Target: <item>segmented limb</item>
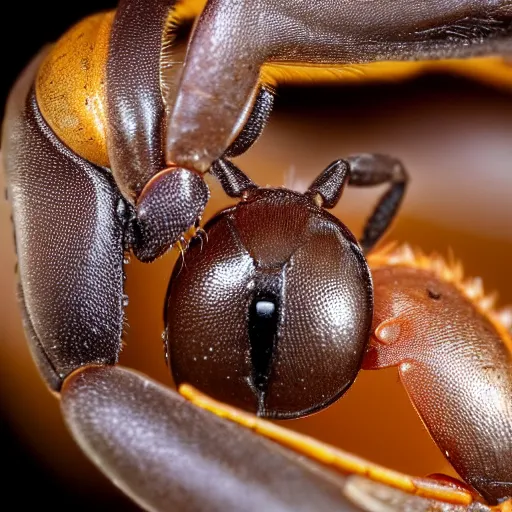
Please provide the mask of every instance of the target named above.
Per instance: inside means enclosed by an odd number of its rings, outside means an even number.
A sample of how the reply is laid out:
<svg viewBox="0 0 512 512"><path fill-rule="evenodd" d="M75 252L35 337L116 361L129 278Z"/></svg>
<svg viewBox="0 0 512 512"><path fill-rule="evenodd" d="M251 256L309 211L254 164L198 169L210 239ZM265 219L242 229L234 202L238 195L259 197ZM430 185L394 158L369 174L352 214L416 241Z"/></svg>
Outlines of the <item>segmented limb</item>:
<svg viewBox="0 0 512 512"><path fill-rule="evenodd" d="M74 438L89 457L111 480L144 509L157 512L178 510L197 511L211 510L278 511L354 511L360 509L343 496L344 477L335 475L298 455L196 407L176 393L133 371L119 367L89 367L78 371L65 380L62 390L62 412Z"/></svg>
<svg viewBox="0 0 512 512"><path fill-rule="evenodd" d="M385 233L395 217L404 196L408 180L407 172L399 160L386 155L369 154L349 157L347 160L350 167L350 176L349 185L359 187L374 186L389 182L389 188L379 200L372 213L366 222L360 242L364 252L368 253Z"/></svg>
<svg viewBox="0 0 512 512"><path fill-rule="evenodd" d="M235 164L223 158L216 161L211 167L210 172L220 183L225 193L231 197L240 198L246 190L258 187Z"/></svg>
<svg viewBox="0 0 512 512"><path fill-rule="evenodd" d="M240 155L249 150L251 146L255 143L260 136L268 120L273 107L274 99L274 93L267 87L262 85L258 93L250 115L240 133L231 145L226 151L223 156L225 158L232 158Z"/></svg>
<svg viewBox="0 0 512 512"><path fill-rule="evenodd" d="M390 183L390 187L380 199L366 223L360 243L365 253L369 252L384 234L395 217L404 196L408 180L408 174L400 161L387 155L371 154L363 154L349 157L345 160L339 160L332 163L319 175L308 189L308 193L325 208L333 208L339 200L346 185L360 187L375 186L386 183Z"/></svg>
<svg viewBox="0 0 512 512"><path fill-rule="evenodd" d="M458 58L510 53L512 6L509 1L481 0L374 0L370 2L355 0L328 0L285 2L278 0L210 0L200 17L190 43L173 111L170 116L167 132L166 161L205 172L215 160L222 156L233 140L256 95L264 63L315 66L337 66L387 60L392 61Z"/></svg>
<svg viewBox="0 0 512 512"><path fill-rule="evenodd" d="M212 165L209 172L218 179L226 194L232 197L241 197L244 191L256 186L246 175L231 162L226 159L238 156L248 151L260 136L268 120L272 109L274 97L271 91L265 87L261 87L250 115L240 134L226 151L221 159L216 160Z"/></svg>

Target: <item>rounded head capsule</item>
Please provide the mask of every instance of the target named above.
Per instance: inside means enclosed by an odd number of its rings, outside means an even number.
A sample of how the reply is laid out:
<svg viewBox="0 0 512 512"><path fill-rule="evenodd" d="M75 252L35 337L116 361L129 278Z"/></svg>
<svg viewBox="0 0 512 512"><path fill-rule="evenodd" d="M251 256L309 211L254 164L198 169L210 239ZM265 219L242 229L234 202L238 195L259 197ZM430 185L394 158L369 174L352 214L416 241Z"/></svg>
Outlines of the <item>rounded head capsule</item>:
<svg viewBox="0 0 512 512"><path fill-rule="evenodd" d="M239 204L222 212L206 225L207 244L195 237L185 255L183 262L177 264L169 286L166 321L166 343L176 384L188 383L221 400L266 417L291 418L314 412L332 403L351 385L357 375L369 335L373 310L373 296L371 276L364 255L353 235L341 222L314 203L312 197L281 189L251 189Z"/></svg>

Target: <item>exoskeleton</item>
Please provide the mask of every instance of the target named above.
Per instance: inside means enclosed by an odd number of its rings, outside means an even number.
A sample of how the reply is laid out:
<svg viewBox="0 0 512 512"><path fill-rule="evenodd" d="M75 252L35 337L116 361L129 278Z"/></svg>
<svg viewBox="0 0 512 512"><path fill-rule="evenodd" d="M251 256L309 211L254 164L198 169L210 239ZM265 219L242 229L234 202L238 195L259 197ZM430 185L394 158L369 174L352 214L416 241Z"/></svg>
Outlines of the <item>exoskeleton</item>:
<svg viewBox="0 0 512 512"><path fill-rule="evenodd" d="M259 189L230 160L248 150L261 133L273 105L272 89L280 64L339 65L385 60L432 59L495 54L509 47L512 7L506 2L408 2L374 1L374 10L360 2L319 1L314 4L276 2L210 2L196 24L188 52L173 44L176 24L198 11L195 2L121 0L117 10L85 18L27 68L11 93L4 122L2 145L16 240L20 300L26 333L36 363L49 386L60 394L63 414L77 442L99 467L142 507L151 510L183 509L369 510L371 498L426 510L441 503L446 507L487 507L483 501L507 510L511 493L511 353L506 314L494 314L481 295L461 285L459 271L406 250L382 252L367 261L365 257L387 228L401 201L408 175L396 159L381 155L359 155L332 163L302 195L283 189ZM336 400L352 383L361 367L397 365L412 400L433 437L472 489L407 477L272 428L262 420L216 405L208 406L222 415L232 415L264 434L289 444L299 455L218 418L135 372L117 367L124 319L124 260L130 253L149 263L177 243L185 245L190 244L170 283L165 336L175 379L192 400L203 399L186 385L192 383L218 398L267 417L295 417L321 409ZM336 205L346 184L363 186L391 183L371 216L361 241L325 209ZM210 193L202 175L208 172L218 179L227 194L241 201L200 229L199 223ZM235 66L229 76L218 70L222 52ZM346 474L336 474L318 464L334 461ZM474 421L475 406L487 421ZM304 459L299 452L308 453L317 462ZM453 400L449 411L439 402ZM433 330L433 318L445 321Z"/></svg>

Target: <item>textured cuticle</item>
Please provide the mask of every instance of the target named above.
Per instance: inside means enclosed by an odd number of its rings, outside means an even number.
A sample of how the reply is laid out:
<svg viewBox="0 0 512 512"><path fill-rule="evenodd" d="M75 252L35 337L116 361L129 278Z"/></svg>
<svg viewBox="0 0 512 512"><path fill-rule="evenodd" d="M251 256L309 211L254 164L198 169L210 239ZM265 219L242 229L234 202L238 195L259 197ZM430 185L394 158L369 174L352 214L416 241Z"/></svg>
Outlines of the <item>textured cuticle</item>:
<svg viewBox="0 0 512 512"><path fill-rule="evenodd" d="M142 201L144 197L161 179L170 174L183 171L198 175L199 177L203 178L203 175L201 173L191 169L175 165L170 165L172 166L167 167L156 174L148 181L142 190L137 200L138 205Z"/></svg>

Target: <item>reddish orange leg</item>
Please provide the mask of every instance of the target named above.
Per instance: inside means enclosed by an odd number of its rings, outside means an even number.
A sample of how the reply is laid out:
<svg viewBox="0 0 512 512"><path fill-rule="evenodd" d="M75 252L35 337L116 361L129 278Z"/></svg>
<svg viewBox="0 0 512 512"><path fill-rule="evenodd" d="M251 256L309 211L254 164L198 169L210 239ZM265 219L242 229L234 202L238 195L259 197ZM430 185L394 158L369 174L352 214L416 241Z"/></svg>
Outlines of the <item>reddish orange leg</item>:
<svg viewBox="0 0 512 512"><path fill-rule="evenodd" d="M457 488L431 480L413 477L389 469L343 451L304 435L289 430L206 396L191 386L185 384L179 387L179 392L194 404L219 416L228 419L309 457L344 473L359 475L417 496L462 505L468 505L473 502L474 498L470 492L462 488Z"/></svg>

